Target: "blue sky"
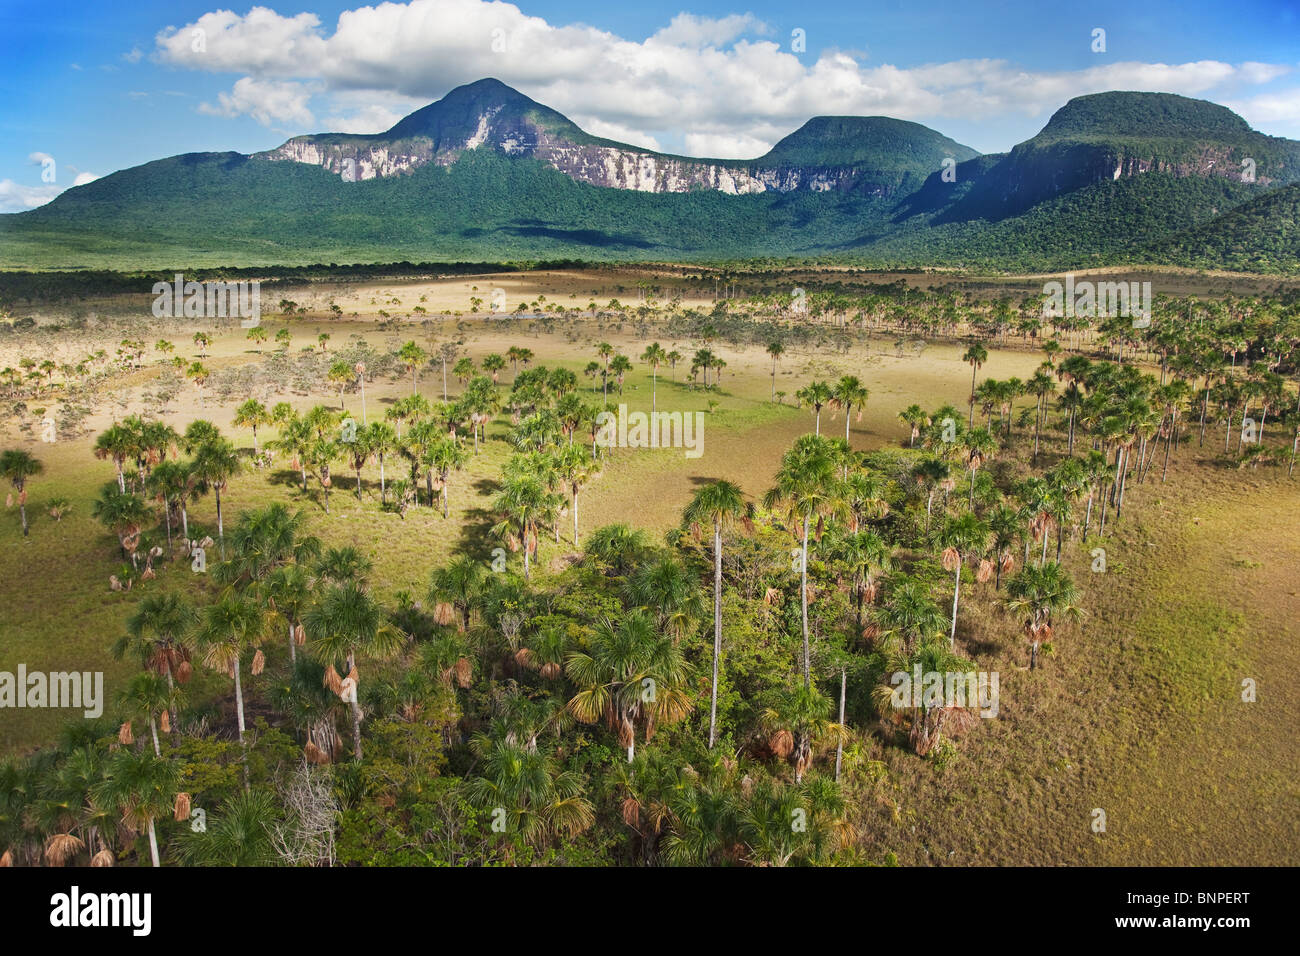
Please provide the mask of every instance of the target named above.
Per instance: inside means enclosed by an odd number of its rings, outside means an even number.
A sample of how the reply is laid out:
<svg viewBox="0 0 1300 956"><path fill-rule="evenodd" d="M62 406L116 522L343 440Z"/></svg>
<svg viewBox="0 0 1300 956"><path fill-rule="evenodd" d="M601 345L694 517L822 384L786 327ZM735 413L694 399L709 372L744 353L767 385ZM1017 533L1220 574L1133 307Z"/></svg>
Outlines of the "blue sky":
<svg viewBox="0 0 1300 956"><path fill-rule="evenodd" d="M78 182L161 157L189 151L269 149L293 134L322 131L374 132L459 84L491 74L566 114L594 133L669 151L705 156L754 157L816 113L884 114L921 122L983 152L1001 151L1032 135L1071 96L1107 89L1160 90L1224 102L1265 133L1300 138L1300 0L1177 3L1155 0L1047 5L1037 2L730 2L719 0L626 8L607 2L423 0L369 5L304 1L255 7L144 0L123 4L0 1L0 212L30 208ZM1105 52L1093 51L1095 28L1105 29Z"/></svg>

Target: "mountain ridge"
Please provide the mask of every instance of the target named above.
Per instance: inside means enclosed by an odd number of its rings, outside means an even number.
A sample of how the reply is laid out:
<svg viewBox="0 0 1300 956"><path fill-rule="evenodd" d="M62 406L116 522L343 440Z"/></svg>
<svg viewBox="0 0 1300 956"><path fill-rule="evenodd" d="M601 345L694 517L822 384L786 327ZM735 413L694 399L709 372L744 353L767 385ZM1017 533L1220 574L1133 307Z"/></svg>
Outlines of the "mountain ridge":
<svg viewBox="0 0 1300 956"><path fill-rule="evenodd" d="M1177 258L1204 261L1187 243L1201 240L1241 261L1243 244L1258 240L1270 271L1300 271L1300 249L1266 211L1290 212L1290 202L1258 204L1253 214L1230 218L1224 214L1300 180L1300 142L1261 135L1224 106L1165 94L1105 93L1075 98L1055 113L1041 132L1005 153L979 154L922 125L886 117L815 116L755 160L714 160L674 156L589 135L559 113L492 79L462 86L376 135L313 134L261 153L190 154L158 160L73 188L39 209L0 218L0 267L140 261L207 264L417 261L444 258L718 259L795 256L841 258L907 267L975 263L987 268L1065 268ZM1248 157L1257 176L1248 183L1236 168Z"/></svg>

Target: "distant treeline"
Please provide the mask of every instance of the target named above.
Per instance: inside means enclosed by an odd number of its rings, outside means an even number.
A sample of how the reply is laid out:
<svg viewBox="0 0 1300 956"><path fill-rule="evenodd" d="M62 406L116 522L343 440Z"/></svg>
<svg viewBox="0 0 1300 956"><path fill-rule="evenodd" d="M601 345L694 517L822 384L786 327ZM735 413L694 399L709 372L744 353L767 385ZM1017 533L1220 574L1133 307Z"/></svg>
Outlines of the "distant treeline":
<svg viewBox="0 0 1300 956"><path fill-rule="evenodd" d="M400 262L381 264L320 264L300 266L236 267L149 270L136 272L106 270L26 271L0 271L0 305L37 301L56 302L101 295L149 293L157 281L172 282L179 271L189 281L260 280L269 285L287 285L307 281L342 281L393 278L438 278L453 275L472 275L514 271L560 270L589 268L593 265L578 258L511 262Z"/></svg>

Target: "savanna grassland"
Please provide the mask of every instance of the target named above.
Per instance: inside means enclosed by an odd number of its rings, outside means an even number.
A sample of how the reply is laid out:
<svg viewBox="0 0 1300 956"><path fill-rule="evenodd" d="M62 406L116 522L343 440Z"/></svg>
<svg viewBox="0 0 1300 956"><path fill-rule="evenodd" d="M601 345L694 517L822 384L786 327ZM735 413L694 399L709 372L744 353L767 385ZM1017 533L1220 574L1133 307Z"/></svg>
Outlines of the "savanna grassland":
<svg viewBox="0 0 1300 956"><path fill-rule="evenodd" d="M29 534L14 503L0 519L0 671L104 670L106 718L72 723L58 710L4 710L0 723L7 801L0 809L0 847L13 862L150 861L144 830L157 821L164 862L1104 864L1287 864L1300 848L1300 691L1300 479L1293 479L1300 328L1293 286L1226 275L1139 273L1164 290L1149 332L1113 320L1056 327L1037 314L1043 279L648 266L266 285L260 341L230 320L153 319L148 294L83 292L58 301L10 297L1 353L5 449L24 451L42 466L22 479ZM887 675L914 663L1001 675L997 718L889 707ZM675 449L597 448L583 412L604 403L703 414L702 456ZM91 784L125 752L168 764L167 800L126 828L104 821L116 788ZM194 610L181 653L167 661L109 653L146 600L163 594ZM208 574L194 574L169 496L150 482L161 463L213 463L226 442L234 464L192 484L185 514L194 541L210 535ZM241 851L187 834L172 815L176 793L263 834ZM388 446L382 485L377 454L355 463L333 439L343 418L397 425L407 440ZM278 504L303 516L285 535L320 547L276 556L239 522ZM718 746L709 748L715 556L712 514L723 514ZM322 610L351 587L392 643L331 640L348 629ZM270 836L310 799L328 808L330 839L285 848ZM151 424L171 427L156 452L125 455L121 485L107 433ZM270 596L276 570L301 564L310 577L300 616ZM244 635L221 656L211 607L248 614ZM571 480L543 477L575 444L580 531L574 543ZM600 654L640 641L654 648L621 669ZM810 515L808 589L800 588L801 515ZM650 704L628 694L648 674L663 693ZM144 511L123 526L115 489ZM291 659L284 625L309 624ZM803 808L812 822L793 836L784 820ZM356 679L360 704L348 708L339 680ZM1241 436L1246 414L1262 425L1262 443ZM185 664L184 698L162 687ZM790 312L793 288L807 289L807 312ZM492 810L506 805L506 834L491 831ZM230 677L242 673L243 731ZM962 583L952 645L953 571ZM530 769L532 785L510 775L510 760ZM800 594L809 596L805 653ZM486 311L499 288L507 310Z"/></svg>

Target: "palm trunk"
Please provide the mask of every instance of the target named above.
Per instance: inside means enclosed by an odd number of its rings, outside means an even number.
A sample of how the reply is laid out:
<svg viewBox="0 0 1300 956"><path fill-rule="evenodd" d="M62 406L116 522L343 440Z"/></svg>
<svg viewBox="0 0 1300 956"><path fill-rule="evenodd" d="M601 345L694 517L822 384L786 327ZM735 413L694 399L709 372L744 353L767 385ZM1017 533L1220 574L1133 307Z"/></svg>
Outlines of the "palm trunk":
<svg viewBox="0 0 1300 956"><path fill-rule="evenodd" d="M955 584L951 626L950 633L950 649L955 649L955 632L956 626L960 586L961 560L959 555L957 562L957 567L955 575Z"/></svg>
<svg viewBox="0 0 1300 956"><path fill-rule="evenodd" d="M575 548L578 547L579 541L578 495L576 483L574 484L572 490L573 535L573 541Z"/></svg>
<svg viewBox="0 0 1300 956"><path fill-rule="evenodd" d="M839 724L841 729L837 735L837 743L835 773L835 782L839 782L841 771L843 747L843 730L845 718L846 683L846 668L841 666L841 686L839 704Z"/></svg>
<svg viewBox="0 0 1300 956"><path fill-rule="evenodd" d="M25 507L25 501L21 500L19 503L22 533L24 537L28 536L29 530L27 517Z"/></svg>
<svg viewBox="0 0 1300 956"><path fill-rule="evenodd" d="M358 762L362 760L362 746L360 726L362 716L356 687L353 687L353 698L351 702L351 709L354 749L354 757ZM350 674L355 668L355 653L349 653L347 660Z"/></svg>
<svg viewBox="0 0 1300 956"><path fill-rule="evenodd" d="M234 664L234 680L238 738L241 746L244 742L245 723L244 714L244 705L242 693L240 660L236 657Z"/></svg>
<svg viewBox="0 0 1300 956"><path fill-rule="evenodd" d="M296 665L296 651L295 628L294 622L290 621L288 625L288 638L291 661L291 666Z"/></svg>
<svg viewBox="0 0 1300 956"><path fill-rule="evenodd" d="M810 654L808 624L807 560L808 550L809 516L804 516L801 555L801 612L803 651L803 664L805 688L810 687Z"/></svg>
<svg viewBox="0 0 1300 956"><path fill-rule="evenodd" d="M969 402L970 410L968 425L968 429L973 428L974 400L976 381L977 367L972 363L971 398Z"/></svg>
<svg viewBox="0 0 1300 956"><path fill-rule="evenodd" d="M715 519L714 552L714 650L713 657L709 741L709 749L713 748L716 737L716 718L719 665L721 646L721 588L722 584L721 563L721 550L720 521Z"/></svg>
<svg viewBox="0 0 1300 956"><path fill-rule="evenodd" d="M157 731L156 720L152 713L149 718L149 724L156 759L161 757L161 753Z"/></svg>
<svg viewBox="0 0 1300 956"><path fill-rule="evenodd" d="M151 861L153 867L160 867L160 862L158 844L154 820L150 817L147 823L147 828L150 846Z"/></svg>

